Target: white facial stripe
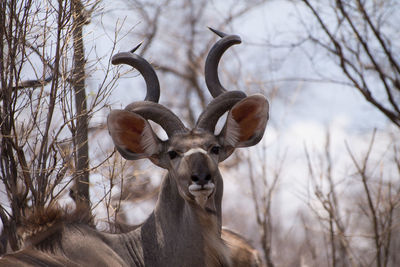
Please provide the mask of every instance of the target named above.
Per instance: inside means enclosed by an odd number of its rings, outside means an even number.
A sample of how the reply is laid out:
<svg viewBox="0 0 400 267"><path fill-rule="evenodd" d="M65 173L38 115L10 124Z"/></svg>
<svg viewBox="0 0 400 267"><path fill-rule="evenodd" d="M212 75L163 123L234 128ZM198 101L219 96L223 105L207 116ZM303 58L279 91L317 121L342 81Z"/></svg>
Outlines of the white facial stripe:
<svg viewBox="0 0 400 267"><path fill-rule="evenodd" d="M193 148L189 150L184 153L183 154L184 157L188 156L195 153L200 153L207 154L207 151L203 150L205 149L200 148Z"/></svg>

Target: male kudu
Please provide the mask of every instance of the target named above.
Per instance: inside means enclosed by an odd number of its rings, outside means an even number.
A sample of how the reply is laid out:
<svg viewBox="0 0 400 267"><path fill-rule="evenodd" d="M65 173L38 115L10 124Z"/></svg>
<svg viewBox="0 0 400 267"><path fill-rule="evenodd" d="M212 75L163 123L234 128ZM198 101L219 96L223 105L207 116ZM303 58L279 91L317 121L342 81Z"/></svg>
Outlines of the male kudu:
<svg viewBox="0 0 400 267"><path fill-rule="evenodd" d="M137 69L143 76L146 82L147 92L145 100L128 105L124 110L112 110L107 119L109 132L117 149L123 157L129 160L147 158L157 165L169 171L163 179L156 207L147 220L135 230L121 234L109 234L100 232L82 223L67 223L53 222L46 230L46 234L21 251L6 256L0 260L0 266L171 266L248 266L257 264L258 259L241 237L225 230L222 235L229 244L225 243L221 237L221 205L223 190L223 182L217 165L231 155L235 148L252 146L258 143L262 138L268 118L268 103L265 97L261 95L246 96L242 91L226 91L219 82L217 70L219 61L222 55L231 45L241 43L240 38L235 35L227 35L214 30L222 38L212 48L206 60L205 69L206 84L214 98L201 115L193 129L188 129L172 111L158 103L160 89L158 79L151 65L141 57L130 52L116 54L112 60L112 64L127 64ZM165 142L159 139L150 126L149 120L159 124L169 136ZM225 112L229 112L224 126L219 134L214 134L216 123ZM237 253L242 248L250 251L246 254Z"/></svg>

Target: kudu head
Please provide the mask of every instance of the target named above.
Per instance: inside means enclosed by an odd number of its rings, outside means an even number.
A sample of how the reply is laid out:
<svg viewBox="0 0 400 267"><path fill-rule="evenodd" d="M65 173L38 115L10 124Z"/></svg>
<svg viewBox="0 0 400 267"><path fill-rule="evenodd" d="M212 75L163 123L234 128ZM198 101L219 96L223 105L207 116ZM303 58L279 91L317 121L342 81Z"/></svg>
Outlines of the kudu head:
<svg viewBox="0 0 400 267"><path fill-rule="evenodd" d="M141 57L133 53L136 48L130 52L116 54L112 59L112 64L127 64L137 69L144 77L147 87L147 94L144 101L131 103L123 110L112 110L108 117L108 129L117 149L123 157L129 160L148 158L155 164L167 170L177 186L180 196L186 201L204 208L208 199L212 199L217 192L222 198L222 180L217 165L231 155L235 148L255 145L261 140L267 123L269 106L265 97L261 95L248 96L240 91L226 91L222 86L218 78L218 64L223 53L231 46L241 42L240 37L235 35L229 35L213 30L217 34L223 38L214 44L208 55L205 66L205 76L207 87L214 98L202 113L193 129L188 129L174 113L162 105L158 104L160 91L158 79L154 70L150 64ZM159 139L150 126L149 120L158 124L164 129L168 136L168 140L164 141ZM221 116L228 111L227 119L224 126L219 134L214 134L216 124Z"/></svg>

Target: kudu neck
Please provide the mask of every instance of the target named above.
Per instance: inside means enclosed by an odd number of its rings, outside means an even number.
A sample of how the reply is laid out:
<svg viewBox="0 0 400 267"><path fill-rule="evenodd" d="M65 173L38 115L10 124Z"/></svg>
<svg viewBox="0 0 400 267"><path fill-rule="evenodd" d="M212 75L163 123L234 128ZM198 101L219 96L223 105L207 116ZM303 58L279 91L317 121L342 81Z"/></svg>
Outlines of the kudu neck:
<svg viewBox="0 0 400 267"><path fill-rule="evenodd" d="M222 225L221 220L221 207L223 187L222 179L219 179L215 194L207 201L205 208L200 207L199 205L192 200L184 199L179 192L179 190L174 178L169 174L163 179L159 196L154 212L156 216L161 219L166 218L175 221L183 219L185 222L189 219L193 219L197 221L200 219L206 219L209 224L212 220L215 223L219 233Z"/></svg>
<svg viewBox="0 0 400 267"><path fill-rule="evenodd" d="M153 233L154 239L158 241L151 249L157 251L160 260L164 255L166 261L173 251L185 251L180 255L187 255L181 257L182 262L193 263L191 266L227 266L227 251L221 239L221 211L222 189L222 183L217 186L221 186L219 190L210 199L211 202L206 204L207 209L202 208L195 202L184 199L179 193L179 190L174 178L168 175L163 179L157 204L153 213L142 227L142 234L147 233ZM171 244L173 244L173 249L170 248ZM213 211L207 211L209 209Z"/></svg>
<svg viewBox="0 0 400 267"><path fill-rule="evenodd" d="M183 220L187 222L188 219L199 219L203 217L208 217L214 219L221 228L221 204L222 196L221 192L218 192L207 201L205 208L200 207L194 200L184 199L179 192L179 190L174 178L168 174L163 180L161 185L160 192L156 206L154 210L155 215L162 220L165 219L176 221ZM194 224L197 222L190 222Z"/></svg>

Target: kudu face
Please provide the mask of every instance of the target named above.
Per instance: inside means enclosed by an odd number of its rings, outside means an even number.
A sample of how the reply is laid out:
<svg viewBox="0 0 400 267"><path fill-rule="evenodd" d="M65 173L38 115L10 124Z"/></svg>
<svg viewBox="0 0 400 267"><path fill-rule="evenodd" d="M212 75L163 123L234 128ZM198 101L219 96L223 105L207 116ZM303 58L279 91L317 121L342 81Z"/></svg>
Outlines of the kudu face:
<svg viewBox="0 0 400 267"><path fill-rule="evenodd" d="M184 200L195 203L204 207L208 199L212 198L216 192L222 192L222 183L217 164L229 157L235 148L251 146L259 142L263 135L268 118L268 103L264 96L260 95L246 96L242 91L226 91L219 82L217 71L219 61L223 53L232 45L240 43L240 37L233 35L226 35L220 32L212 30L222 38L211 49L206 61L205 72L207 86L214 98L200 116L193 130L187 129L175 114L165 107L157 103L159 98L159 85L157 77L151 65L142 58L133 53L136 48L130 53L120 53L114 56L112 60L113 64L128 64L138 69L145 79L147 86L147 95L145 101L135 102L129 105L123 110L112 110L108 118L108 128L111 136L118 150L124 158L133 160L143 158L148 158L155 164L168 170L169 174L175 181L180 195ZM164 141L160 140L153 131L148 120L152 120L162 126L168 136L168 140ZM214 134L215 126L219 118L228 110L228 115L224 126L219 135Z"/></svg>
<svg viewBox="0 0 400 267"><path fill-rule="evenodd" d="M173 136L168 143L166 162L169 173L176 180L181 197L188 201L196 201L199 205L204 206L208 198L212 196L215 192L215 188L221 185L220 176L218 169L220 146L216 137L208 132L191 131L188 133Z"/></svg>

